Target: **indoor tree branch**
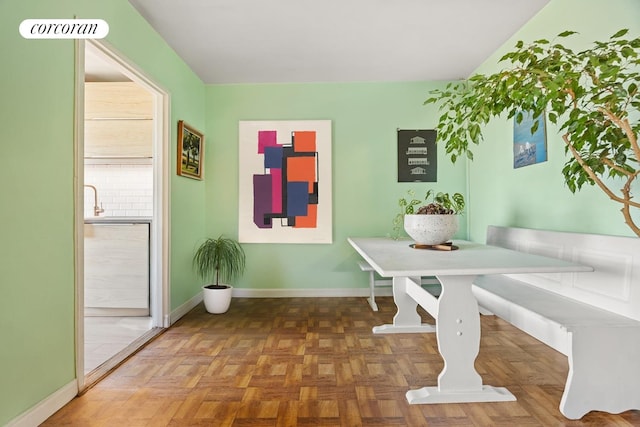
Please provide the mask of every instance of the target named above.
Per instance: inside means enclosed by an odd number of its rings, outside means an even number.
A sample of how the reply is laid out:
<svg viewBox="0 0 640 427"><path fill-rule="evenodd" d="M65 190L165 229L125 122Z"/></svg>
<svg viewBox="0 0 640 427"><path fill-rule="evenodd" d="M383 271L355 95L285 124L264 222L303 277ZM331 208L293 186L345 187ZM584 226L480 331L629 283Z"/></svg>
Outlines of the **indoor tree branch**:
<svg viewBox="0 0 640 427"><path fill-rule="evenodd" d="M444 88L431 91L432 96L424 104L438 103L440 110L444 111L438 122L438 139L446 141L446 150L453 162L464 154L473 161L469 140L476 144L483 140L482 129L491 119L508 112L508 119L522 120L523 112L532 112L536 117L545 113L551 122L559 127L559 133L572 157L562 170L567 185L572 193L580 189L584 183L595 185L612 200L623 205L622 210L626 224L640 237L640 226L634 222L634 217L640 206L640 202L634 201L632 190L637 192L640 175L640 150L637 119L640 115L640 37L625 39L628 29L622 29L611 36L608 42L595 42L595 47L576 52L555 41L539 39L526 46L521 40L516 43L515 49L503 55L499 62L507 62L511 66L491 75L475 74L466 81L470 84L452 82ZM606 177L623 178L624 187L618 191L613 191ZM564 38L577 33L565 30L556 37Z"/></svg>
<svg viewBox="0 0 640 427"><path fill-rule="evenodd" d="M584 161L569 139L569 134L564 134L562 137L572 154L575 160L579 163L582 168L603 192L612 200L620 203L624 205L640 208L640 203L631 201L630 188L630 182L634 180L638 173L634 173L632 177L629 178L625 187L629 190L626 197L622 198L618 196L602 182L602 181L596 174Z"/></svg>
<svg viewBox="0 0 640 427"><path fill-rule="evenodd" d="M637 137L632 128L627 118L622 119L617 116L607 109L601 108L600 111L619 127L626 135L629 140L632 149L637 159L640 161L640 146L638 143Z"/></svg>

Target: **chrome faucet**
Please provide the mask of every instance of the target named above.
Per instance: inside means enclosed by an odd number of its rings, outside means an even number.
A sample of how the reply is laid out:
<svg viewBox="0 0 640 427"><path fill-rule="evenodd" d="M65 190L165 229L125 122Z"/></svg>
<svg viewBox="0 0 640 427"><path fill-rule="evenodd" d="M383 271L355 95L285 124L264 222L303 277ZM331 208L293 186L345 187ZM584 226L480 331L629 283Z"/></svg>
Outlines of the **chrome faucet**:
<svg viewBox="0 0 640 427"><path fill-rule="evenodd" d="M84 187L88 187L92 189L93 189L94 195L94 216L99 216L101 212L102 213L104 212L104 208L103 210L102 205L98 206L98 195L96 187L92 185L86 185L85 183Z"/></svg>

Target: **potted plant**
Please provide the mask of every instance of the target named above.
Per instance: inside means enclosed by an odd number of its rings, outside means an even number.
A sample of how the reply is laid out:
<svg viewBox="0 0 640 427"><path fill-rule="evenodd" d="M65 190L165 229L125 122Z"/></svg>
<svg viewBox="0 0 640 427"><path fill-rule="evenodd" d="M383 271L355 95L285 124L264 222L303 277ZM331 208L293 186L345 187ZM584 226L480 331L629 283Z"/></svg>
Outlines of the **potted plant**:
<svg viewBox="0 0 640 427"><path fill-rule="evenodd" d="M432 91L425 104L436 103L443 112L438 121L438 139L445 143L445 149L453 161L462 156L474 160L469 143L478 144L482 141L482 128L493 118L504 114L520 123L525 112L532 112L535 119L545 114L550 121L558 126L568 159L562 171L567 188L572 192L579 191L584 184L596 185L613 201L620 204L625 223L640 237L639 211L640 201L634 198L633 189L637 191L640 174L640 151L638 117L640 110L640 38L626 39L628 30L622 29L603 42L595 42L592 48L577 52L562 45L560 40L576 33L572 31L561 32L555 40L540 39L528 44L518 41L514 50L505 54L500 61L511 64L508 68L490 75L477 74L462 82L448 84L445 89ZM530 132L535 133L539 122L535 120Z"/></svg>
<svg viewBox="0 0 640 427"><path fill-rule="evenodd" d="M400 211L394 220L394 228L397 234L402 227L415 242L416 246L433 246L447 243L455 234L458 229L458 218L465 206L463 194L457 193L452 194L441 192L436 193L432 190L428 190L425 196L426 204L422 201L415 198L415 191L409 190L410 201L403 197L399 199Z"/></svg>
<svg viewBox="0 0 640 427"><path fill-rule="evenodd" d="M217 314L226 312L230 305L232 294L232 287L229 283L244 272L246 256L244 250L236 240L222 236L215 239L209 237L197 250L193 259L193 265L198 276L206 282L213 280L215 282L203 285L204 300L207 312Z"/></svg>

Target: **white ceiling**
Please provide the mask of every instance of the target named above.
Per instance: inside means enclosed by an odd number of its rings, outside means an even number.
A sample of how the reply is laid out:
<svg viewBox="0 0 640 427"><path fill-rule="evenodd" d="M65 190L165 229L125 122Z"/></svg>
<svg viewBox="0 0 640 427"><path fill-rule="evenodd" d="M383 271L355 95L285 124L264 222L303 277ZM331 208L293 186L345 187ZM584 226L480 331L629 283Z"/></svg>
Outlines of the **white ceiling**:
<svg viewBox="0 0 640 427"><path fill-rule="evenodd" d="M108 61L104 58L104 54L101 53L89 43L85 43L85 64L84 73L86 82L97 82L104 81L111 82L130 81L130 79L123 74L118 67Z"/></svg>
<svg viewBox="0 0 640 427"><path fill-rule="evenodd" d="M550 1L547 0L194 0L128 0L205 83L353 82L358 81L428 81L466 78L490 55Z"/></svg>

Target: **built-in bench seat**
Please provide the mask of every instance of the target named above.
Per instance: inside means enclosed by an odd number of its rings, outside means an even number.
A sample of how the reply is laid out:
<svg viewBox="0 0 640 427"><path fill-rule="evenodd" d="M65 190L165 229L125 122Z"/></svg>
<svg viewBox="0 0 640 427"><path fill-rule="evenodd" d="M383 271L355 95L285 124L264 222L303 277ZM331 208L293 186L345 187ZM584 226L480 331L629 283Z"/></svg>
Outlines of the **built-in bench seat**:
<svg viewBox="0 0 640 427"><path fill-rule="evenodd" d="M490 226L488 230L487 244L548 256L566 259L593 267L595 272L577 273L499 275L478 276L472 288L479 305L569 357L569 372L559 409L567 418L578 419L590 411L595 410L617 413L632 409L640 409L640 239L635 238Z"/></svg>

